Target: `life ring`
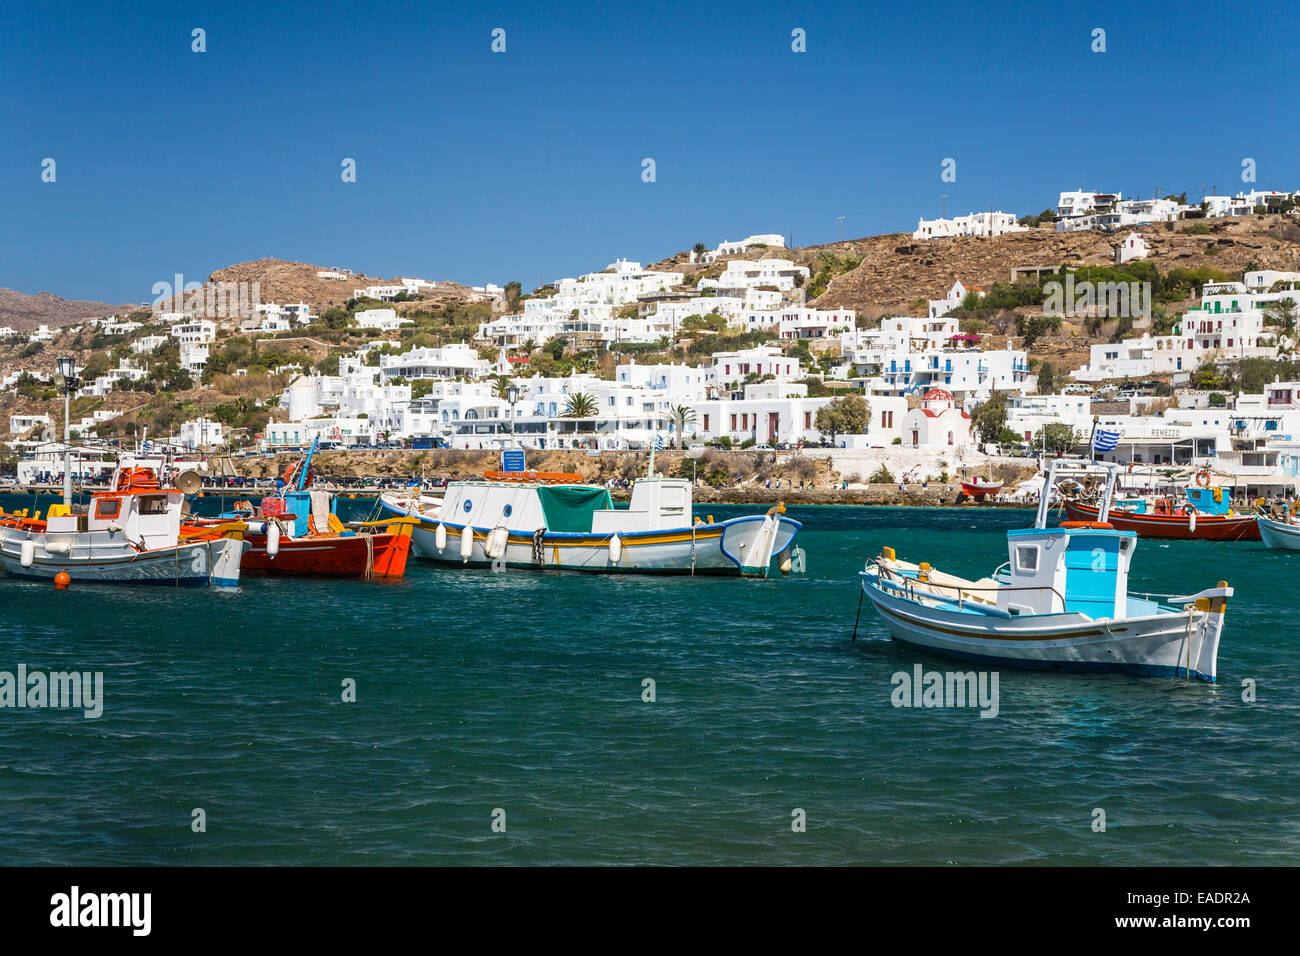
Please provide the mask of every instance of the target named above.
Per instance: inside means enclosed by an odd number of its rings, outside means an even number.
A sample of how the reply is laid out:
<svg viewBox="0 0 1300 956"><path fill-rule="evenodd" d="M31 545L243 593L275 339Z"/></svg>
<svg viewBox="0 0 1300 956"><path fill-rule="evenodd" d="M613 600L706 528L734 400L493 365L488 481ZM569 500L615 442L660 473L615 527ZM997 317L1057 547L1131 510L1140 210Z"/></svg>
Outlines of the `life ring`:
<svg viewBox="0 0 1300 956"><path fill-rule="evenodd" d="M1195 480L1196 486L1200 488L1205 488L1209 487L1211 479L1210 471L1204 469L1197 473Z"/></svg>
<svg viewBox="0 0 1300 956"><path fill-rule="evenodd" d="M158 483L156 475L152 468L144 467L132 467L121 470L118 477L117 486L117 491L123 491L134 485L157 487Z"/></svg>

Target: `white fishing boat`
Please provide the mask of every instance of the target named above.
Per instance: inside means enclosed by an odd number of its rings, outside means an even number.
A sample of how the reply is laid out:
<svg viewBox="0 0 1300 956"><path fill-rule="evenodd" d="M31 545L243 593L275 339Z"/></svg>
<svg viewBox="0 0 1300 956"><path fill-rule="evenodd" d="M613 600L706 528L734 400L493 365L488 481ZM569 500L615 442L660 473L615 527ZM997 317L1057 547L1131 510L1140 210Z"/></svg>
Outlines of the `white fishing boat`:
<svg viewBox="0 0 1300 956"><path fill-rule="evenodd" d="M718 521L694 517L690 480L649 476L634 481L629 508L615 508L607 488L582 483L579 475L494 471L481 480L450 482L441 499L382 494L379 500L382 515L420 518L411 538L417 557L448 564L603 572L767 576L774 559L784 575L802 558L793 545L801 523L784 516L784 506L773 507L766 513Z"/></svg>
<svg viewBox="0 0 1300 956"><path fill-rule="evenodd" d="M1118 468L1110 464L1097 522L1066 522L1050 529L1046 524L1058 462L1049 468L1034 527L1008 531L1009 561L988 577L973 581L934 569L927 563L902 562L889 547L860 573L862 588L895 639L961 659L1027 668L1119 672L1216 680L1218 648L1230 589L1226 582L1190 595L1166 598L1165 604L1127 590L1129 566L1139 541L1135 532L1115 529L1107 522Z"/></svg>
<svg viewBox="0 0 1300 956"><path fill-rule="evenodd" d="M1258 526L1260 537L1267 548L1282 550L1300 550L1300 518L1295 513L1266 515L1261 513L1258 518Z"/></svg>
<svg viewBox="0 0 1300 956"><path fill-rule="evenodd" d="M185 492L161 478L169 469L131 462L118 465L108 491L95 494L84 514L78 514L67 504L50 505L47 515L0 512L0 567L14 577L53 579L66 572L69 581L157 583L184 585L238 586L241 559L248 543L243 539L244 522L234 522L183 535L181 528Z"/></svg>

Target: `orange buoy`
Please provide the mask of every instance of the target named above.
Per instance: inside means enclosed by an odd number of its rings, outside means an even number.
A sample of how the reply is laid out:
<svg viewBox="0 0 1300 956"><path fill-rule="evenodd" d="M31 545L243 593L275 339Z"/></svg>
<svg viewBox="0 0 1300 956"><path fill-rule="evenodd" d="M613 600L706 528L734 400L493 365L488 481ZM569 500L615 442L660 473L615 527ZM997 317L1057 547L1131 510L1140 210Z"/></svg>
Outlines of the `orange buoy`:
<svg viewBox="0 0 1300 956"><path fill-rule="evenodd" d="M71 580L69 573L65 570L62 570L57 573L54 579L54 584L57 589L67 589Z"/></svg>

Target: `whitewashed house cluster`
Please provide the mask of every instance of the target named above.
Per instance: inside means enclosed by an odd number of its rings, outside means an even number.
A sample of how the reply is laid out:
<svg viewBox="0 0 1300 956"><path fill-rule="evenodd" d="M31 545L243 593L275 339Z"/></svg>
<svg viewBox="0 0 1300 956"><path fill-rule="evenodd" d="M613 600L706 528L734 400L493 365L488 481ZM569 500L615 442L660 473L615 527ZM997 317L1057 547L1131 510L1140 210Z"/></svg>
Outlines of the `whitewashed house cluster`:
<svg viewBox="0 0 1300 956"><path fill-rule="evenodd" d="M961 334L958 320L950 317L887 317L878 329L855 330L841 336L840 344L855 376L868 395L895 396L919 395L936 388L948 391L964 404L982 401L995 391L1012 391L1026 389L1030 383L1028 356L1023 350L1012 349L984 350L975 345L974 337Z"/></svg>
<svg viewBox="0 0 1300 956"><path fill-rule="evenodd" d="M743 255L753 249L764 248L786 248L784 236L777 234L761 234L749 236L742 240L734 241L723 240L715 250L704 252L698 259L709 264L721 257L731 255ZM697 262L697 254L692 251L688 259L692 263Z"/></svg>
<svg viewBox="0 0 1300 956"><path fill-rule="evenodd" d="M911 237L915 240L926 240L949 237L994 237L1009 233L1026 231L1026 227L1019 225L1014 214L998 211L972 213L966 216L928 220L921 218Z"/></svg>
<svg viewBox="0 0 1300 956"><path fill-rule="evenodd" d="M1275 336L1264 333L1267 320L1264 308L1285 297L1300 304L1300 274L1271 271L1246 273L1244 282L1207 283L1202 290L1201 302L1183 315L1172 334L1154 337L1148 333L1119 342L1091 345L1088 364L1069 373L1078 381L1089 382L1193 371L1206 361L1276 356Z"/></svg>

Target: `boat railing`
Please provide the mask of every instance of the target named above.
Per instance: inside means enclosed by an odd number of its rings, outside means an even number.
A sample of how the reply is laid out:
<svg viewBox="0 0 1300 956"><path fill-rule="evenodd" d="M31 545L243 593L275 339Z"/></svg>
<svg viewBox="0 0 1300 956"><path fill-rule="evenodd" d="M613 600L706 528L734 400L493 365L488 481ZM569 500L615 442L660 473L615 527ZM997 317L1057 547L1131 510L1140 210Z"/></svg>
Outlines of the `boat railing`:
<svg viewBox="0 0 1300 956"><path fill-rule="evenodd" d="M910 599L916 601L920 594L957 604L959 610L963 610L967 592L982 592L1005 593L1031 591L1038 592L1049 591L1060 603L1061 609L1065 608L1065 599L1053 586L1025 586L999 585L992 587L983 587L971 584L950 584L927 579L914 578L900 573L894 569L877 563L876 567L879 577L883 571L881 582L901 591ZM955 600L942 594L936 594L929 590L935 588L958 592ZM983 609L992 606L985 602L978 602Z"/></svg>

